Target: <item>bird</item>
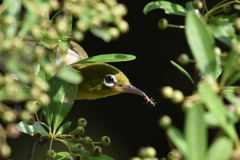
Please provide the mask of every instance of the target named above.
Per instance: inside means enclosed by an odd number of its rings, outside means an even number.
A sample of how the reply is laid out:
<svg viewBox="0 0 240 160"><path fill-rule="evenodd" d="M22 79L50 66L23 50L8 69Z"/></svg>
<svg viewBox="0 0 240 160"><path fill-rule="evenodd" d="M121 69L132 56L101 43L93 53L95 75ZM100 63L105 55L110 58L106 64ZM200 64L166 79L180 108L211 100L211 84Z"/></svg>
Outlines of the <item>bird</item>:
<svg viewBox="0 0 240 160"><path fill-rule="evenodd" d="M91 63L77 64L76 62L80 61L89 57L87 53L77 42L71 41L69 43L69 47L67 51L67 59L66 64L71 66L80 72L84 80L79 84L76 99L81 100L93 100L126 93L130 93L142 96L146 102L152 104L154 107L156 103L153 98L149 98L144 92L131 84L128 78L122 71L115 67L107 63L103 63L95 62Z"/></svg>

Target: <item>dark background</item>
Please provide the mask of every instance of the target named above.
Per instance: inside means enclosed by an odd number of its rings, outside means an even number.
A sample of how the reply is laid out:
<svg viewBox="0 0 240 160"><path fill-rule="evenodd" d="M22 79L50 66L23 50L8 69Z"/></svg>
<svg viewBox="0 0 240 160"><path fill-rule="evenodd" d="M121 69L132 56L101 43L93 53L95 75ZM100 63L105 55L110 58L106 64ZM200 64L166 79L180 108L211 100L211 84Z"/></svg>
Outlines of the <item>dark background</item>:
<svg viewBox="0 0 240 160"><path fill-rule="evenodd" d="M129 22L130 29L128 33L122 36L117 40L110 43L106 43L88 33L85 39L81 45L83 46L90 56L108 53L127 53L136 55L137 59L129 62L116 63L112 64L117 67L125 73L129 78L133 85L143 90L147 94L155 99L159 103L154 107L145 103L142 97L134 95L128 94L119 95L103 99L91 101L77 101L74 106L70 114L69 119L75 123L79 117L85 117L88 121L88 125L86 129L86 135L91 136L93 140L98 140L105 135L111 137L113 143L108 147L103 147L104 152L118 160L127 160L136 155L138 149L143 146L152 146L156 148L158 152L158 157L162 157L166 155L169 150L169 148L164 130L159 127L158 121L161 116L166 114L171 116L174 124L181 128L183 121L183 116L180 105L176 105L163 98L160 93L160 89L165 85L169 85L176 89L182 90L186 95L190 94L193 86L188 79L187 79L168 62L171 60L176 60L178 55L183 52L190 53L185 39L184 30L170 28L166 30L159 30L157 24L159 18L167 18L171 24L184 24L184 17L166 15L160 10L151 12L145 16L142 11L144 7L150 1L138 0L140 1L126 0L119 0L120 3L124 3L128 9L128 13L125 19ZM12 159L25 159L26 155L29 151L31 146L31 142L27 136L23 136L14 145L13 151L20 151L20 153L14 155ZM38 146L36 160L43 159L45 152L42 146ZM188 66L187 69L192 70Z"/></svg>

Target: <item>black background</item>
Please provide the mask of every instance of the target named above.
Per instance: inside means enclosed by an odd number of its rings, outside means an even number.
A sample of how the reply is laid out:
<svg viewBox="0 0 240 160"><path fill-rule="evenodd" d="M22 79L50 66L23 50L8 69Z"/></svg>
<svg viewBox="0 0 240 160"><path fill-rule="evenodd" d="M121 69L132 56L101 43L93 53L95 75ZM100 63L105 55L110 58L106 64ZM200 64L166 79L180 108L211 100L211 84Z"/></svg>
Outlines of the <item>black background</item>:
<svg viewBox="0 0 240 160"><path fill-rule="evenodd" d="M158 122L159 118L164 114L171 115L174 124L182 128L183 120L183 116L180 105L176 105L163 98L160 93L160 89L166 85L171 85L173 88L182 90L186 95L190 94L193 87L189 80L186 78L170 64L169 60L176 60L178 55L184 52L189 53L189 49L185 37L184 30L170 28L166 30L158 30L157 23L160 18L167 18L171 24L184 24L184 17L166 15L160 10L151 12L147 15L144 15L142 10L149 1L119 0L120 3L124 3L128 9L128 13L125 19L129 22L130 29L128 33L123 35L117 40L110 43L106 43L90 34L86 34L86 38L81 44L90 56L108 53L127 53L136 55L137 59L129 62L116 63L112 64L117 67L125 73L129 78L132 84L141 89L147 94L155 99L158 103L155 107L145 103L142 97L134 95L128 94L119 95L103 99L91 101L77 101L74 106L70 114L69 118L74 124L79 117L85 117L88 121L88 125L86 129L86 135L91 136L93 140L99 140L101 136L106 135L112 138L112 144L108 147L103 147L104 152L118 160L126 160L136 155L138 148L145 146L152 146L156 148L158 152L158 157L162 157L166 155L169 150L169 148L164 130L159 127ZM24 136L15 142L13 150L15 152L13 159L25 159L26 155L29 151L31 144L28 136ZM42 146L38 146L36 160L40 160L44 158L44 151ZM191 66L186 68L191 72ZM17 151L21 151L17 154Z"/></svg>

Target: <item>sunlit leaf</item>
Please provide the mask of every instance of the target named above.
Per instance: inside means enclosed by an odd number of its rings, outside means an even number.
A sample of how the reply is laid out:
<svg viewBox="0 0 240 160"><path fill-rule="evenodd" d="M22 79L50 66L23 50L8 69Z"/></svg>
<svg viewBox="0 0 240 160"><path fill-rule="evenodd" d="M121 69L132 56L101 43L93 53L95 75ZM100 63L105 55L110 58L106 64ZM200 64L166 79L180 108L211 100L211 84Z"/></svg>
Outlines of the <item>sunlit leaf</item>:
<svg viewBox="0 0 240 160"><path fill-rule="evenodd" d="M220 70L220 65L217 61L217 56L214 52L215 43L213 38L209 32L208 31L206 26L201 18L197 15L191 12L190 11L187 15L186 22L186 32L187 40L193 55L196 61L198 67L204 76L205 75L212 75L216 78L218 76L221 69Z"/></svg>
<svg viewBox="0 0 240 160"><path fill-rule="evenodd" d="M56 77L57 77L67 82L74 84L78 84L82 81L82 77L80 73L80 72L73 68L69 66L64 66L58 73L57 71Z"/></svg>
<svg viewBox="0 0 240 160"><path fill-rule="evenodd" d="M64 122L59 128L57 132L57 134L61 134L65 131L71 127L71 121L66 121L68 122Z"/></svg>
<svg viewBox="0 0 240 160"><path fill-rule="evenodd" d="M114 53L116 54L102 54L95 56L84 59L75 63L76 64L92 63L100 62L102 63L117 62L121 62L134 60L136 57L134 55L126 54L120 54Z"/></svg>
<svg viewBox="0 0 240 160"><path fill-rule="evenodd" d="M38 133L41 134L42 137L47 136L48 136L48 132L46 131L44 127L42 127L39 123L35 123L32 125L30 125L23 121L22 121L18 123L18 127L20 131L31 136L32 136Z"/></svg>
<svg viewBox="0 0 240 160"><path fill-rule="evenodd" d="M188 148L186 157L187 159L188 160L203 160L204 158L207 147L207 137L208 139L207 132L207 126L204 121L204 110L203 105L198 102L193 102L193 106L189 109L187 110L185 122L185 134Z"/></svg>
<svg viewBox="0 0 240 160"><path fill-rule="evenodd" d="M102 27L100 28L91 28L90 31L96 36L102 39L106 42L110 42L112 39L112 37L107 28Z"/></svg>
<svg viewBox="0 0 240 160"><path fill-rule="evenodd" d="M186 155L187 153L187 144L185 139L181 132L181 131L176 128L171 126L172 127L167 128L167 134L173 144L176 146L179 151L181 151L182 154Z"/></svg>
<svg viewBox="0 0 240 160"><path fill-rule="evenodd" d="M220 41L229 46L231 46L231 43L232 39L236 36L235 34L235 30L232 21L227 17L220 16L212 18L208 25L212 34L216 38Z"/></svg>
<svg viewBox="0 0 240 160"><path fill-rule="evenodd" d="M194 82L190 74L181 66L173 61L170 61L172 65L176 68L188 78L192 83L193 85L194 83Z"/></svg>
<svg viewBox="0 0 240 160"><path fill-rule="evenodd" d="M205 82L201 82L199 86L199 93L202 100L206 105L206 106L208 109L210 111L215 115L219 122L219 123L224 131L234 140L236 140L237 136L237 134L233 124L228 121L228 112L224 104L214 92L211 88L212 87Z"/></svg>
<svg viewBox="0 0 240 160"><path fill-rule="evenodd" d="M175 15L184 16L186 15L186 9L182 6L176 3L168 1L160 0L158 1L154 1L150 2L146 5L145 6L143 11L145 15L146 14L151 11L157 9L162 9L164 10L166 14L171 14Z"/></svg>
<svg viewBox="0 0 240 160"><path fill-rule="evenodd" d="M215 141L210 147L209 149L206 157L205 160L229 160L231 158L233 146L233 142L230 138L226 137L218 137Z"/></svg>

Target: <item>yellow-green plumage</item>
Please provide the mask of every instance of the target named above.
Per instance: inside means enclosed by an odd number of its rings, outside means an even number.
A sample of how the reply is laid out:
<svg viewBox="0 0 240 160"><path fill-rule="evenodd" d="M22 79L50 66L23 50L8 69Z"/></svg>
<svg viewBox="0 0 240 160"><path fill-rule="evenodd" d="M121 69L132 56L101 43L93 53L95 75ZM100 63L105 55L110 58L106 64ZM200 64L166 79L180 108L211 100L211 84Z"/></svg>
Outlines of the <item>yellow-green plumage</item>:
<svg viewBox="0 0 240 160"><path fill-rule="evenodd" d="M87 63L83 64L74 64L73 67L78 70L79 70L81 74L83 77L83 81L79 85L78 90L77 99L83 99L92 100L94 99L103 98L123 93L132 93L137 94L143 96L145 100L153 105L155 105L155 103L143 92L130 84L129 80L125 74L115 67L109 64L103 63ZM83 48L76 43L72 41L71 41L67 56L68 60L68 64L72 64L80 60L84 59L88 57L86 52L85 52Z"/></svg>

